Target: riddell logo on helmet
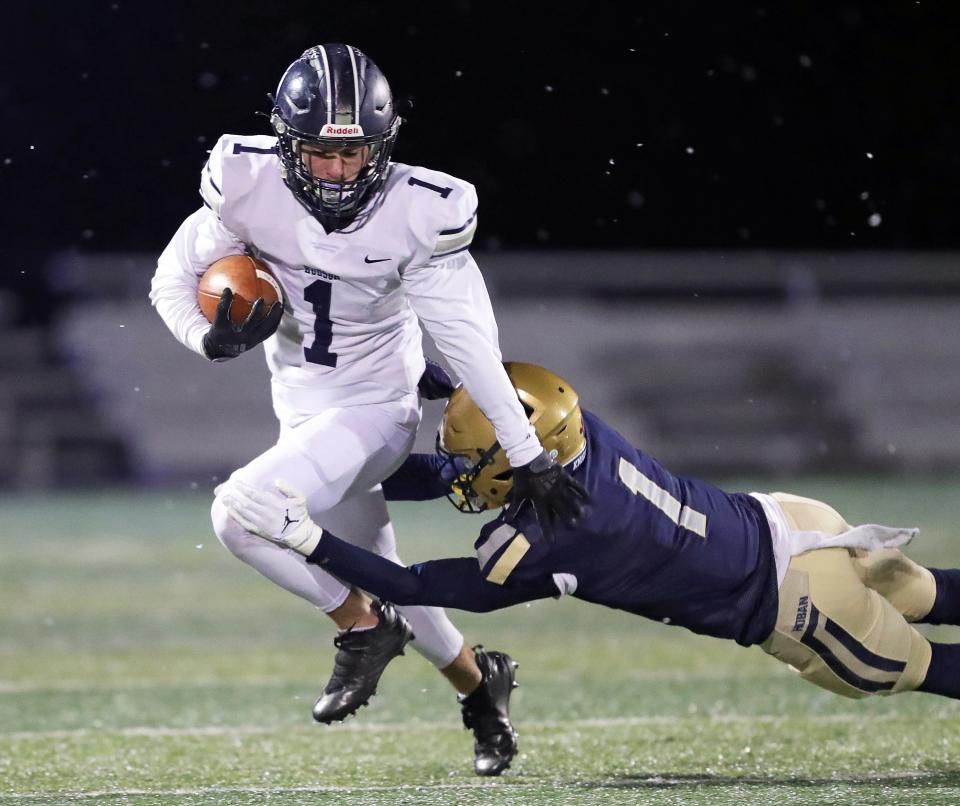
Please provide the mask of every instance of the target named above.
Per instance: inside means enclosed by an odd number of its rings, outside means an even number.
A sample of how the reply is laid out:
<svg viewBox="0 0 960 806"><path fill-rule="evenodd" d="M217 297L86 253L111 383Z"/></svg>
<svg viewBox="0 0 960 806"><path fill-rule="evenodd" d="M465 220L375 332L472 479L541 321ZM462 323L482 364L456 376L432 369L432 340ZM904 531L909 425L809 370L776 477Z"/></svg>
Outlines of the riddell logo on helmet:
<svg viewBox="0 0 960 806"><path fill-rule="evenodd" d="M359 136L363 136L363 130L361 126L357 125L346 125L326 124L320 129L319 136L343 136L348 137Z"/></svg>

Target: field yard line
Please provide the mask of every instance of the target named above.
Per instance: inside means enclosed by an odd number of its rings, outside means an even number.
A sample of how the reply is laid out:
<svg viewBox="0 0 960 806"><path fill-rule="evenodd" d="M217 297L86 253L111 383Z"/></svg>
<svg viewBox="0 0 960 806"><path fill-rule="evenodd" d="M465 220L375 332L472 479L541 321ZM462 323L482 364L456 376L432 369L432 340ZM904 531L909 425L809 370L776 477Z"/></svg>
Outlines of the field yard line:
<svg viewBox="0 0 960 806"><path fill-rule="evenodd" d="M317 793L387 792L406 791L412 792L473 789L482 790L487 789L509 792L525 788L541 788L544 782L537 780L522 781L511 777L508 784L501 782L484 782L466 779L456 783L440 783L354 786L314 785L275 787L258 786L214 787L195 789L116 789L112 790L64 792L60 791L17 793L13 796L19 800L45 799L53 795L75 799L93 799L111 797L146 796L168 796L181 797L188 796L242 794L274 794ZM870 774L869 782L880 782L923 779L924 774L917 771L876 775ZM677 779L652 775L646 780L659 786L671 785L688 787L697 784L696 780L685 778ZM774 786L782 782L771 780L769 785ZM841 778L838 783L846 782ZM6 797L0 792L0 798Z"/></svg>
<svg viewBox="0 0 960 806"><path fill-rule="evenodd" d="M52 692L106 691L140 690L158 688L180 688L185 685L182 680L160 681L137 681L97 682L75 681L40 682L0 680L0 694ZM224 679L209 678L188 681L191 688L204 688L224 685ZM230 680L231 685L251 685L258 686L270 684L276 685L276 680L268 678Z"/></svg>
<svg viewBox="0 0 960 806"><path fill-rule="evenodd" d="M885 722L902 718L897 715L869 716L850 714L803 716L777 715L741 715L731 714L719 716L649 716L563 720L524 721L521 727L546 729L563 727L598 728L623 727L698 721L721 723L772 723L795 720L825 724L855 722ZM127 737L167 737L260 735L292 730L305 731L318 729L308 724L182 727L83 728L68 730L46 730L0 733L0 740L57 739L81 738L85 736L108 734ZM334 727L334 731L365 732L383 732L416 728L429 730L458 728L460 724L452 720L440 722L352 722ZM955 716L943 716L943 720L955 720ZM928 721L939 721L928 716Z"/></svg>
<svg viewBox="0 0 960 806"><path fill-rule="evenodd" d="M152 680L103 682L60 680L53 682L16 681L0 679L0 695L21 693L143 690L157 688L180 688L186 685L182 679L150 681ZM667 671L633 676L636 682L653 682L662 681L688 683L703 680L715 681L732 680L742 681L750 679L770 678L768 673L743 673L732 670L728 673L687 673L671 669ZM221 687L227 682L232 686L260 686L277 687L276 677L248 678L227 680L216 678L190 680L188 686L194 688ZM313 685L316 681L302 681L305 687ZM300 681L290 680L283 684L297 685Z"/></svg>
<svg viewBox="0 0 960 806"><path fill-rule="evenodd" d="M195 789L116 789L112 790L65 792L61 791L22 793L11 795L18 799L42 799L54 796L75 799L93 799L111 797L148 796L171 796L178 797L189 796L239 794L271 794L377 792L390 792L400 790L410 791L460 789L503 789L502 785L492 783L468 782L460 783L412 784L357 786L313 785L279 787L214 787ZM511 779L510 790L543 785L536 781L515 783ZM2 792L0 798L7 797Z"/></svg>

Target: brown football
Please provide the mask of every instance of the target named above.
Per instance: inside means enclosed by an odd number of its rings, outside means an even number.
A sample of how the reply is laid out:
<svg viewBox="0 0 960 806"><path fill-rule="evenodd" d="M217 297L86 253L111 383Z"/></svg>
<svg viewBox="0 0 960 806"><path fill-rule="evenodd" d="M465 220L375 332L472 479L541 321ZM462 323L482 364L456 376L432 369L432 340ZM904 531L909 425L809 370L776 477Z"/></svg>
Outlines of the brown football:
<svg viewBox="0 0 960 806"><path fill-rule="evenodd" d="M259 297L263 297L267 310L275 302L282 301L282 292L279 283L265 264L248 255L231 255L215 261L201 277L198 289L198 302L207 320L213 322L219 300L224 289L228 287L233 291L233 300L230 313L231 320L236 324L241 324L249 314L253 304Z"/></svg>

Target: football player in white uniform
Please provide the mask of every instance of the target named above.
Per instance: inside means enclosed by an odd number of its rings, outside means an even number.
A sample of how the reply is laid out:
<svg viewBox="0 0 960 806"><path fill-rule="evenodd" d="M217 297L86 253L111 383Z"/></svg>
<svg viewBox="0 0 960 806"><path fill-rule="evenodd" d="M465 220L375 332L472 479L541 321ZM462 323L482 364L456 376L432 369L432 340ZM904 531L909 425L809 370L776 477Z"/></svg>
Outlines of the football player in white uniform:
<svg viewBox="0 0 960 806"><path fill-rule="evenodd" d="M380 482L400 466L411 449L421 413L417 384L424 370L420 322L491 422L512 466L516 493L531 500L547 529L553 519L573 523L582 515L585 492L543 449L502 366L496 324L482 275L468 250L477 224L477 199L473 185L446 174L390 161L400 122L387 81L375 64L355 47L335 44L312 47L288 67L280 82L270 120L275 136L223 135L212 150L200 180L203 206L185 220L159 259L149 297L177 340L211 361L230 360L263 340L280 430L277 444L233 474L218 492L211 511L215 533L228 550L279 585L326 611L341 629L333 676L313 708L317 721L341 720L368 701L386 664L413 638L413 645L442 671L463 696L487 697L492 716L484 736L477 731L477 772L497 775L516 750L512 727L502 717L510 687L501 685L511 666L501 653L472 652L441 609L411 607L398 614L304 560L299 553L252 536L229 517L221 498L235 479L264 489L282 475L307 493L310 515L321 525L399 563ZM267 264L281 283L285 299L268 311L260 300L241 326L229 321L230 290L224 291L213 326L204 318L197 301L198 279L217 258L246 252Z"/></svg>

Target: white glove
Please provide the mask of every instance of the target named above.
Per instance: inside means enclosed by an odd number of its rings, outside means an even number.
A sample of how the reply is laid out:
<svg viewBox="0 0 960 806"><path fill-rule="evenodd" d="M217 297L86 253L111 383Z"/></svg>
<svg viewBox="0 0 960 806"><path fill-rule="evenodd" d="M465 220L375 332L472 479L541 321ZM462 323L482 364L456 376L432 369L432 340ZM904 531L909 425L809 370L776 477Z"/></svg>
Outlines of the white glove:
<svg viewBox="0 0 960 806"><path fill-rule="evenodd" d="M276 480L275 485L280 494L271 491L259 489L236 479L226 484L221 497L231 517L245 529L253 534L308 556L315 550L324 531L312 521L308 513L305 495L283 480Z"/></svg>

